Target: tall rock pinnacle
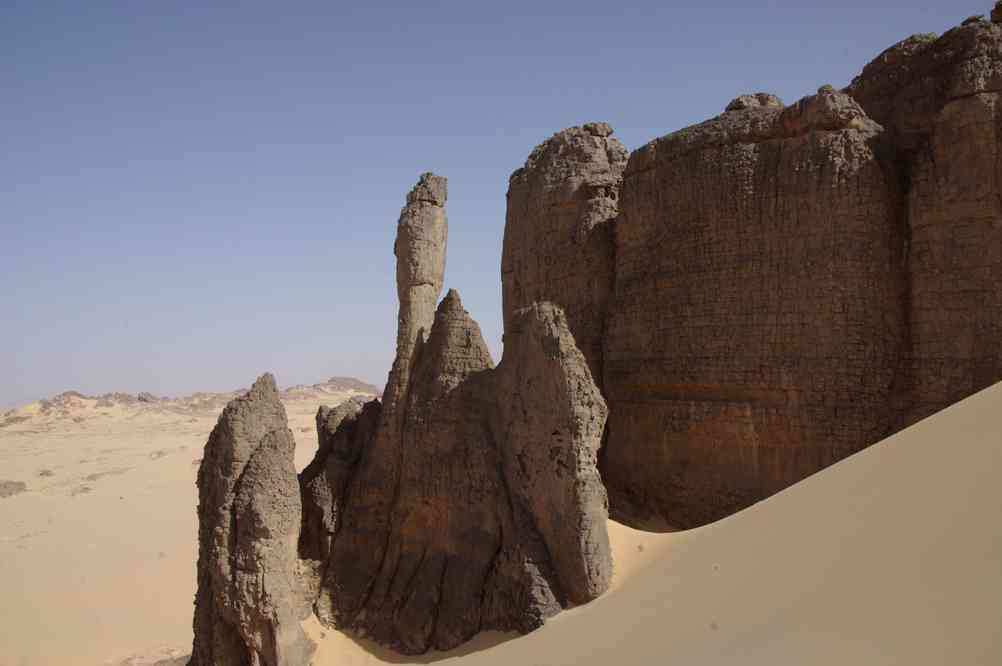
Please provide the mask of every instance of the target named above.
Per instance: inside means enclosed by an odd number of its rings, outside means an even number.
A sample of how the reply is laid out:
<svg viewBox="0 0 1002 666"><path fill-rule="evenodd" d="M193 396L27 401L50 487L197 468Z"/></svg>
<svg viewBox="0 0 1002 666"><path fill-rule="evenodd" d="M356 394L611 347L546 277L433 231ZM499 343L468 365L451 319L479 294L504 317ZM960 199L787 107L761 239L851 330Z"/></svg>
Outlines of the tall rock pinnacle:
<svg viewBox="0 0 1002 666"><path fill-rule="evenodd" d="M309 587L315 595L314 607L320 622L362 635L406 653L451 649L485 629L531 631L567 604L588 602L608 588L612 565L606 530L607 499L598 474L597 456L606 417L605 405L559 307L548 304L512 314L513 328L503 366L496 369L478 327L453 289L436 305L446 260L445 179L425 173L409 196L398 225L395 247L399 303L397 353L382 400L346 415L333 432L321 427L321 450L302 476L304 515L301 554L311 562Z"/></svg>
<svg viewBox="0 0 1002 666"><path fill-rule="evenodd" d="M448 228L445 206L447 197L447 178L424 172L409 194L399 219L394 250L396 258L396 275L399 307L396 357L384 394L384 403L392 413L407 384L415 347L420 336L427 338L433 321L437 302L443 286Z"/></svg>

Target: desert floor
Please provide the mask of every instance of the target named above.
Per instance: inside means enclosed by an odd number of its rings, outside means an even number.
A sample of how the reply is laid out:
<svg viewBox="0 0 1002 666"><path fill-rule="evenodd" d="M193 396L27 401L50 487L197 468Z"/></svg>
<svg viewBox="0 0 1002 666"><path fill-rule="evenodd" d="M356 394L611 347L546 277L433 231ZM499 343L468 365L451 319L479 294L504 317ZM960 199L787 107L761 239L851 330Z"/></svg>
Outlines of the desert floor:
<svg viewBox="0 0 1002 666"><path fill-rule="evenodd" d="M319 641L316 666L340 666L382 663L433 663L551 665L729 664L754 665L877 664L1002 665L1002 482L1002 385L995 386L746 510L705 528L671 534L647 534L610 523L616 566L614 589L597 601L562 614L529 636L484 635L454 653L403 658L307 621L307 629ZM135 418L123 412L90 420L0 429L0 479L27 481L29 491L0 500L0 664L167 664L189 652L195 557L195 469L216 414ZM312 421L316 402L287 402L301 469L316 447Z"/></svg>

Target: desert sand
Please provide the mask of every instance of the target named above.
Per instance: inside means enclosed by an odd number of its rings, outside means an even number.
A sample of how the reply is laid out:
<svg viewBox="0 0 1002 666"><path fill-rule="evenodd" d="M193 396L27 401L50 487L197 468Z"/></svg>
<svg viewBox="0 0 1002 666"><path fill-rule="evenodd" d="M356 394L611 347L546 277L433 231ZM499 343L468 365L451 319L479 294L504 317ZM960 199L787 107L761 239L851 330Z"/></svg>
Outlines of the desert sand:
<svg viewBox="0 0 1002 666"><path fill-rule="evenodd" d="M192 601L194 597L197 530L195 477L205 441L230 394L200 394L183 399L145 403L62 394L47 411L40 401L7 413L0 421L10 424L0 429L0 479L25 483L26 492L0 499L0 628L0 666L118 664L132 655L143 655L136 663L156 662L152 657L180 656L190 653ZM338 404L357 392L326 384L287 390L282 399L298 443L296 464L301 470L316 451L315 413L319 404Z"/></svg>
<svg viewBox="0 0 1002 666"><path fill-rule="evenodd" d="M997 514L1002 502L1002 385L996 385L871 447L742 512L702 528L669 534L643 533L610 523L616 568L613 589L597 601L562 614L529 636L484 635L453 653L404 658L323 628L311 619L305 627L318 642L316 666L388 663L557 664L991 664L1002 663L1002 527ZM27 491L0 500L0 587L5 593L0 615L4 636L0 665L170 663L189 651L196 548L194 465L217 414L208 408L184 414L133 406L97 407L80 398L67 418L34 417L0 429L0 479L25 482ZM305 465L316 447L312 421L317 396L284 401L297 442L297 467Z"/></svg>

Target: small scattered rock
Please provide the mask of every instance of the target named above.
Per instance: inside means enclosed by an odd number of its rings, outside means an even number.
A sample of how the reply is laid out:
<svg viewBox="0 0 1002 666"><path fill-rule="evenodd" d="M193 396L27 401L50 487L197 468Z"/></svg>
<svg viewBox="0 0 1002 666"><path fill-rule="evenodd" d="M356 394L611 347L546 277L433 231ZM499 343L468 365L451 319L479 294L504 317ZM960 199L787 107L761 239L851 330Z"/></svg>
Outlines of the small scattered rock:
<svg viewBox="0 0 1002 666"><path fill-rule="evenodd" d="M27 491L26 483L20 481L0 480L0 498L7 498Z"/></svg>

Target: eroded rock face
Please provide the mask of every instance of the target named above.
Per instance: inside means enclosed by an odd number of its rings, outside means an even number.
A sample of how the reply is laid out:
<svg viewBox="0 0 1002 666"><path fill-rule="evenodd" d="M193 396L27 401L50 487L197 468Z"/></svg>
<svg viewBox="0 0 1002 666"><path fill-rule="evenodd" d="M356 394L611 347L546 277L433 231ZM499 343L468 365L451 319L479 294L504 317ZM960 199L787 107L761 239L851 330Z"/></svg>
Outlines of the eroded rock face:
<svg viewBox="0 0 1002 666"><path fill-rule="evenodd" d="M890 48L866 67L847 89L871 116L886 126L894 138L895 166L906 189L901 222L908 231L909 257L908 349L903 360L896 406L898 428L904 427L1002 379L1002 187L1000 177L1000 140L1002 136L1002 31L995 6L991 19L996 23L976 22L952 29L939 38L918 35Z"/></svg>
<svg viewBox="0 0 1002 666"><path fill-rule="evenodd" d="M317 614L336 626L362 634L405 653L451 649L486 629L529 631L567 604L591 601L607 588L612 571L606 529L607 503L596 462L607 411L559 307L541 303L515 314L504 361L496 371L477 327L453 290L440 303L428 341L418 346L397 448L396 487L388 487L383 468L362 462L355 476L334 541ZM379 492L392 496L382 534L374 534L367 510ZM378 459L390 439L379 435L366 454Z"/></svg>
<svg viewBox="0 0 1002 666"><path fill-rule="evenodd" d="M560 305L565 312L578 347L584 352L596 381L601 383L603 321L612 294L614 269L613 221L617 213L621 176L626 164L627 152L606 123L591 123L559 132L533 150L523 167L510 176L502 260L503 312L507 332L515 312L541 300L548 300Z"/></svg>
<svg viewBox="0 0 1002 666"><path fill-rule="evenodd" d="M598 597L610 585L611 561L606 523L608 516L607 496L596 466L608 409L593 379L584 356L577 346L562 308L545 300L515 312L506 333L505 355L495 374L493 430L505 445L503 459L506 483L518 505L525 507L544 542L561 589L571 603L584 603Z"/></svg>
<svg viewBox="0 0 1002 666"><path fill-rule="evenodd" d="M577 349L562 311L555 304L535 305L512 314L504 362L496 371L479 328L462 306L458 293L450 290L429 322L414 304L415 280L424 295L425 280L414 278L427 262L444 267L444 254L417 251L413 241L430 235L421 225L438 225L438 212L418 220L404 208L395 249L398 262L420 267L397 271L401 309L398 351L382 408L370 419L378 428L359 427L368 405L357 415L321 415L321 450L302 476L305 509L301 552L324 563L314 606L320 620L408 653L450 649L486 629L530 631L568 603L584 603L606 590L612 570L605 527L608 506L596 463L607 410L583 356ZM329 435L332 420L341 422ZM410 195L408 207L421 198Z"/></svg>
<svg viewBox="0 0 1002 666"><path fill-rule="evenodd" d="M632 154L624 176L620 218L616 226L616 287L605 336L605 392L612 409L602 467L615 516L637 525L690 527L723 517L808 475L880 438L888 431L890 393L900 352L903 326L903 240L896 222L897 182L879 161L881 130L849 96L827 87L789 107L748 106L654 141Z"/></svg>
<svg viewBox="0 0 1002 666"><path fill-rule="evenodd" d="M298 476L302 497L302 526L299 538L299 555L311 573L306 582L311 600L320 596L320 582L329 556L332 540L337 531L339 517L343 508L348 486L364 450L371 444L380 420L382 405L376 400L364 403L352 398L334 408L321 407L316 417L319 447L314 459Z"/></svg>
<svg viewBox="0 0 1002 666"><path fill-rule="evenodd" d="M1002 31L995 10L992 21L969 21L941 36L916 35L885 51L842 93L828 86L788 107L767 92L739 96L718 117L658 139L632 153L604 213L604 248L614 267L580 259L570 230L589 219L568 194L580 190L577 170L563 163L605 164L581 149L564 158L560 150L583 130L561 132L537 150L511 180L503 268L507 315L522 284L535 286L525 300L550 299L567 307L571 327L600 382L611 409L601 463L614 517L644 528L692 527L730 514L1002 378L1002 244L998 190L998 93L1002 88ZM617 179L616 169L597 170L597 181ZM589 285L609 286L597 299Z"/></svg>
<svg viewBox="0 0 1002 666"><path fill-rule="evenodd" d="M228 403L209 439L198 474L199 502L199 555L192 666L298 666L306 663L314 648L298 623L310 613L302 587L296 550L301 511L300 491L293 462L295 444L272 375L264 374L246 394Z"/></svg>

